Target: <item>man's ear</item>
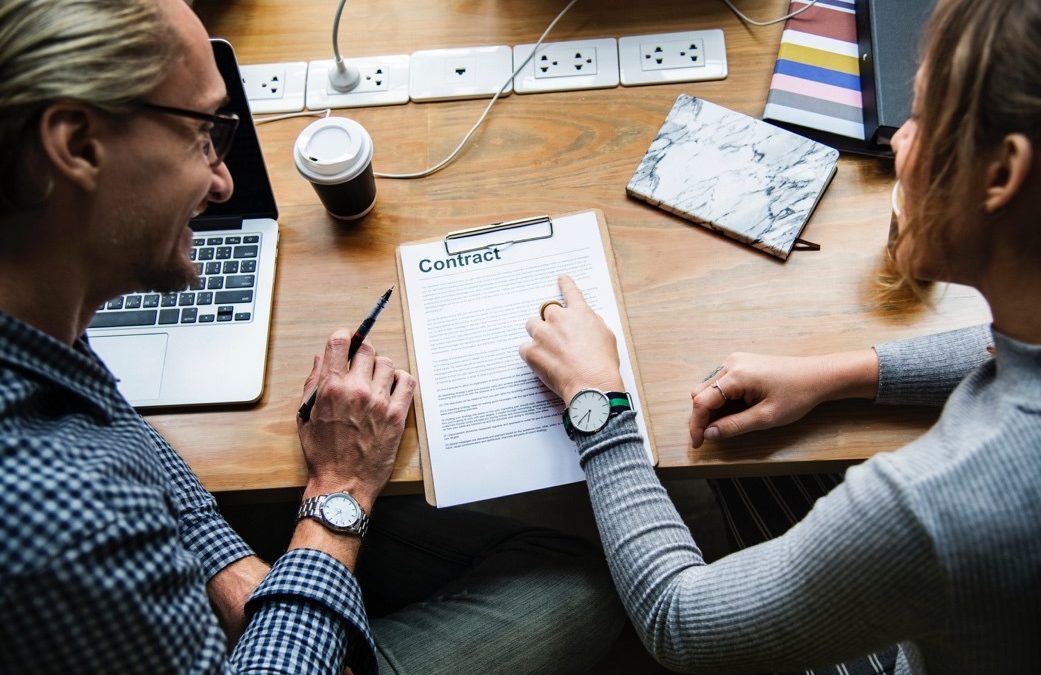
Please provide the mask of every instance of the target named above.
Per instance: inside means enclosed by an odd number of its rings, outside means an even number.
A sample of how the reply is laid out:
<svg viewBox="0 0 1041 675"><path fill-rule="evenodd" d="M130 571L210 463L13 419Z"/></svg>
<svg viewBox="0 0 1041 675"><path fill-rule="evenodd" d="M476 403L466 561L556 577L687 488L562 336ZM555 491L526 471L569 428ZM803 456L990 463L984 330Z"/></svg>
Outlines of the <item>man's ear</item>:
<svg viewBox="0 0 1041 675"><path fill-rule="evenodd" d="M97 110L76 101L60 101L50 105L44 110L39 123L41 149L49 161L53 178L60 177L84 190L92 190L96 187L99 168L104 153L102 136L104 121Z"/></svg>
<svg viewBox="0 0 1041 675"><path fill-rule="evenodd" d="M995 213L1006 206L1023 191L1025 184L1034 168L1034 149L1030 140L1024 134L1014 133L1004 138L988 168L984 206L987 213Z"/></svg>

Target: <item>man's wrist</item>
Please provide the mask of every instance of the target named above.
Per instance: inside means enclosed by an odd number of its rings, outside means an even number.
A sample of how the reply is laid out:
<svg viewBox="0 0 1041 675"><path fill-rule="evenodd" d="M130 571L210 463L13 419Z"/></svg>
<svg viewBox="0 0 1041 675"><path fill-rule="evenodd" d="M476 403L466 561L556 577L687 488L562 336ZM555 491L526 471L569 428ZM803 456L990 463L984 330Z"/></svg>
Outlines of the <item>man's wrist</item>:
<svg viewBox="0 0 1041 675"><path fill-rule="evenodd" d="M347 492L354 498L366 513L371 513L376 498L380 490L375 490L361 480L354 478L323 477L310 479L305 487L302 501L315 496L341 492Z"/></svg>
<svg viewBox="0 0 1041 675"><path fill-rule="evenodd" d="M327 553L345 565L353 572L361 545L362 538L355 534L334 532L315 520L308 518L298 521L289 545L288 550L303 548L318 550Z"/></svg>

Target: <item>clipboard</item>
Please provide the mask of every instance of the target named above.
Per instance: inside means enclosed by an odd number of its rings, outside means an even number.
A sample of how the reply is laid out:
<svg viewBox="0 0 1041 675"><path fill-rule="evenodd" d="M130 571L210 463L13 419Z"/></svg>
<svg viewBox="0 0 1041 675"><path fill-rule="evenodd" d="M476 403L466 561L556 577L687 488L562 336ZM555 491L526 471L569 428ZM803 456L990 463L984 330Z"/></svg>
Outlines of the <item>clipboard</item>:
<svg viewBox="0 0 1041 675"><path fill-rule="evenodd" d="M396 249L396 261L408 354L411 372L419 373L410 305L409 291L403 266L402 247L442 241L446 255L451 256L485 250L491 247L521 246L528 242L553 238L555 231L554 219L549 216L535 216L449 232L443 237L404 242ZM629 326L628 315L620 287L614 253L603 212L597 208L560 215L557 219L590 213L595 215L619 318L641 407L645 409L647 399L645 394ZM420 379L413 397L425 497L428 503L437 507L437 496L431 464L429 441L423 403L423 383ZM647 432L646 443L655 466L659 462L649 415L644 410L638 410ZM531 315L537 314L538 308L534 307Z"/></svg>

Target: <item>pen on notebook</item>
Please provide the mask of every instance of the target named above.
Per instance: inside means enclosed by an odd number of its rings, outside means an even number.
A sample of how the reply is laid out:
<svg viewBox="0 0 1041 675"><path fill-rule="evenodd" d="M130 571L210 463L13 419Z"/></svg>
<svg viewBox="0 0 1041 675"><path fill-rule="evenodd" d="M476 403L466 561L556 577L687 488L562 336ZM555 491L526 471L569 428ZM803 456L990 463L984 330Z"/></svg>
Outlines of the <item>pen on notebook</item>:
<svg viewBox="0 0 1041 675"><path fill-rule="evenodd" d="M348 362L352 359L374 324L378 316L386 305L392 293L394 287L392 285L380 298L370 313L362 322L352 337L349 347L347 358ZM317 387L298 411L298 416L305 422L309 421L311 411L315 403L317 392Z"/></svg>

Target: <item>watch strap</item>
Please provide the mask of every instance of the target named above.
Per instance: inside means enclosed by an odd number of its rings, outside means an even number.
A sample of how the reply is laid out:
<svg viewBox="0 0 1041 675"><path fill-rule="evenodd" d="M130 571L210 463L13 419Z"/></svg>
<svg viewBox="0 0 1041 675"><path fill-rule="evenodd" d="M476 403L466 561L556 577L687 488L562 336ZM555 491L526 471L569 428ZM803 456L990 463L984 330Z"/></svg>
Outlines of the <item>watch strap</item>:
<svg viewBox="0 0 1041 675"><path fill-rule="evenodd" d="M340 493L329 493L314 496L302 501L298 510L297 519L312 518L333 531L338 532L354 534L365 536L369 527L370 519L363 509L358 504L359 518L355 524L347 527L338 527L326 520L320 509L325 499L332 494Z"/></svg>
<svg viewBox="0 0 1041 675"><path fill-rule="evenodd" d="M608 415L608 421L615 416L626 411L633 410L632 400L629 392L603 392L608 399L610 407ZM571 422L569 412L569 408L566 408L562 414L564 428L569 438L573 438L577 432Z"/></svg>
<svg viewBox="0 0 1041 675"><path fill-rule="evenodd" d="M313 517L320 516L319 508L325 495L318 495L309 498L302 501L298 510L297 519L298 520L309 517Z"/></svg>

